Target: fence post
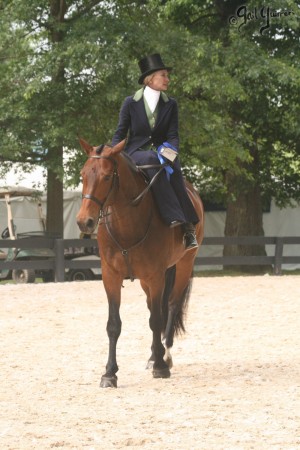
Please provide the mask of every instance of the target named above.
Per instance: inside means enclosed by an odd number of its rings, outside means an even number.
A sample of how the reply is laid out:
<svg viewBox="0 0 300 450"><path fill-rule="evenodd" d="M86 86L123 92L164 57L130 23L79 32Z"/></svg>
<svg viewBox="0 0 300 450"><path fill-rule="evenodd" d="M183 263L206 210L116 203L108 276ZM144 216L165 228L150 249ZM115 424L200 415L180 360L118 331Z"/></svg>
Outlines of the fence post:
<svg viewBox="0 0 300 450"><path fill-rule="evenodd" d="M65 273L64 252L64 240L62 239L55 239L54 248L55 256L55 260L54 262L55 266L54 270L55 274L55 282L63 282L65 279Z"/></svg>
<svg viewBox="0 0 300 450"><path fill-rule="evenodd" d="M276 238L275 254L274 269L274 274L277 275L281 275L282 273L282 266L283 246L283 239L281 238Z"/></svg>

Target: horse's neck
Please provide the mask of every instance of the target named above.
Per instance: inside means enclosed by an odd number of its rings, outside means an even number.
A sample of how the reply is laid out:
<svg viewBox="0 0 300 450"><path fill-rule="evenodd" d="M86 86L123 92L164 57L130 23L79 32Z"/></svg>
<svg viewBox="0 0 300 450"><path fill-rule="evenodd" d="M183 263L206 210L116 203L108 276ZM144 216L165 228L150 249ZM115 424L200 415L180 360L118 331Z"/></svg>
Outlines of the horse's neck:
<svg viewBox="0 0 300 450"><path fill-rule="evenodd" d="M137 205L133 206L132 201L145 189L146 185L145 180L140 172L134 169L133 163L126 160L128 159L123 156L118 165L119 171L119 186L118 193L113 204L112 209L114 216L123 222L125 221L129 224L139 223L147 218L152 207L152 203L153 201L150 192L140 201L139 201Z"/></svg>
<svg viewBox="0 0 300 450"><path fill-rule="evenodd" d="M119 169L119 173L120 193L124 194L125 197L132 199L136 197L141 191L145 182L141 173L138 169L134 162L132 161L130 157L125 154L121 154L118 165Z"/></svg>

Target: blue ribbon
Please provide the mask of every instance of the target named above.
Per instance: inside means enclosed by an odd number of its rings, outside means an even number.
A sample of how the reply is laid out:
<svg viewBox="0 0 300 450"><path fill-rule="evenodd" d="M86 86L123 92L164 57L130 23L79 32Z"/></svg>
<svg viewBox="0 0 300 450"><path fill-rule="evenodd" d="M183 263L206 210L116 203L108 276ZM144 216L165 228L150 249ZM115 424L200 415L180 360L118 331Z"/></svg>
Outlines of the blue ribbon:
<svg viewBox="0 0 300 450"><path fill-rule="evenodd" d="M161 146L159 146L157 150L158 158L161 164L163 164L168 161L160 154L160 153L163 147L171 148L173 150L177 152L177 149L169 143L168 142L164 142ZM167 179L170 180L170 175L174 172L173 168L169 165L168 164L165 168L167 176Z"/></svg>

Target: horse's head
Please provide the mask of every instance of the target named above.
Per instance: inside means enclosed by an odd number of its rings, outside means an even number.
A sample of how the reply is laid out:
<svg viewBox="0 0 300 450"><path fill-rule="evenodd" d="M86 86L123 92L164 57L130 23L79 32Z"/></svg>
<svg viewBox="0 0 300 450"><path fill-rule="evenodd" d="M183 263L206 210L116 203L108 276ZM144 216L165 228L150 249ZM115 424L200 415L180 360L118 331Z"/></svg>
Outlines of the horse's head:
<svg viewBox="0 0 300 450"><path fill-rule="evenodd" d="M79 142L86 153L88 158L81 172L83 186L82 195L83 200L79 211L77 215L77 223L81 231L88 234L93 232L97 224L100 214L104 208L110 205L113 198L113 195L118 186L117 156L123 149L125 145L125 140L113 147L106 145L102 145L98 147L93 147L81 138Z"/></svg>

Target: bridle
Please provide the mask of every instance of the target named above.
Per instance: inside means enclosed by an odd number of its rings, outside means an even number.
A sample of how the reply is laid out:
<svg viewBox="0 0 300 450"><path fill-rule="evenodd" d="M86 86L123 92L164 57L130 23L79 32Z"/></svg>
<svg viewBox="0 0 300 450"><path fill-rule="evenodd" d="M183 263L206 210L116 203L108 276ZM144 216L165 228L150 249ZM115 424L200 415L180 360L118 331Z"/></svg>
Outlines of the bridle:
<svg viewBox="0 0 300 450"><path fill-rule="evenodd" d="M83 194L81 199L86 199L94 201L100 208L98 222L103 218L108 233L121 252L124 257L128 272L129 278L134 282L134 276L130 262L129 257L129 251L138 246L144 242L148 235L152 218L153 211L151 207L150 211L150 215L146 231L143 237L130 247L126 249L122 247L119 243L117 239L113 234L108 222L107 218L108 214L104 214L105 205L106 205L115 188L119 186L119 176L117 168L117 162L113 157L107 156L94 155L87 158L100 159L105 159L109 160L113 162L113 173L112 182L110 188L106 197L104 201L101 201L91 194ZM139 200L135 203L137 204L142 198L140 193L139 196L130 203L135 207L134 200Z"/></svg>
<svg viewBox="0 0 300 450"><path fill-rule="evenodd" d="M143 243L147 238L150 228L153 212L151 207L147 227L144 236L130 247L126 249L121 246L111 230L107 218L108 214L103 213L109 199L113 193L115 188L119 186L119 176L117 168L117 161L113 158L109 156L93 155L87 157L91 159L106 159L112 161L113 165L113 173L111 186L104 201L101 201L91 194L83 194L81 199L87 199L95 202L100 208L98 222L103 218L108 233L119 249L124 257L127 266L129 278L134 282L134 276L129 259L129 251ZM165 164L138 166L138 169L159 168L158 172L156 173L147 186L141 193L130 202L131 207L137 206L148 192L153 183L164 168L169 164ZM102 145L99 148L100 152L103 147Z"/></svg>
<svg viewBox="0 0 300 450"><path fill-rule="evenodd" d="M117 169L117 163L115 159L109 156L93 155L92 156L88 156L89 159L103 159L110 160L113 164L113 170L112 181L107 195L103 202L101 201L91 194L82 194L82 199L88 199L94 201L100 208L99 215L99 219L103 217L104 215L104 210L107 203L115 188L119 186L119 175Z"/></svg>

